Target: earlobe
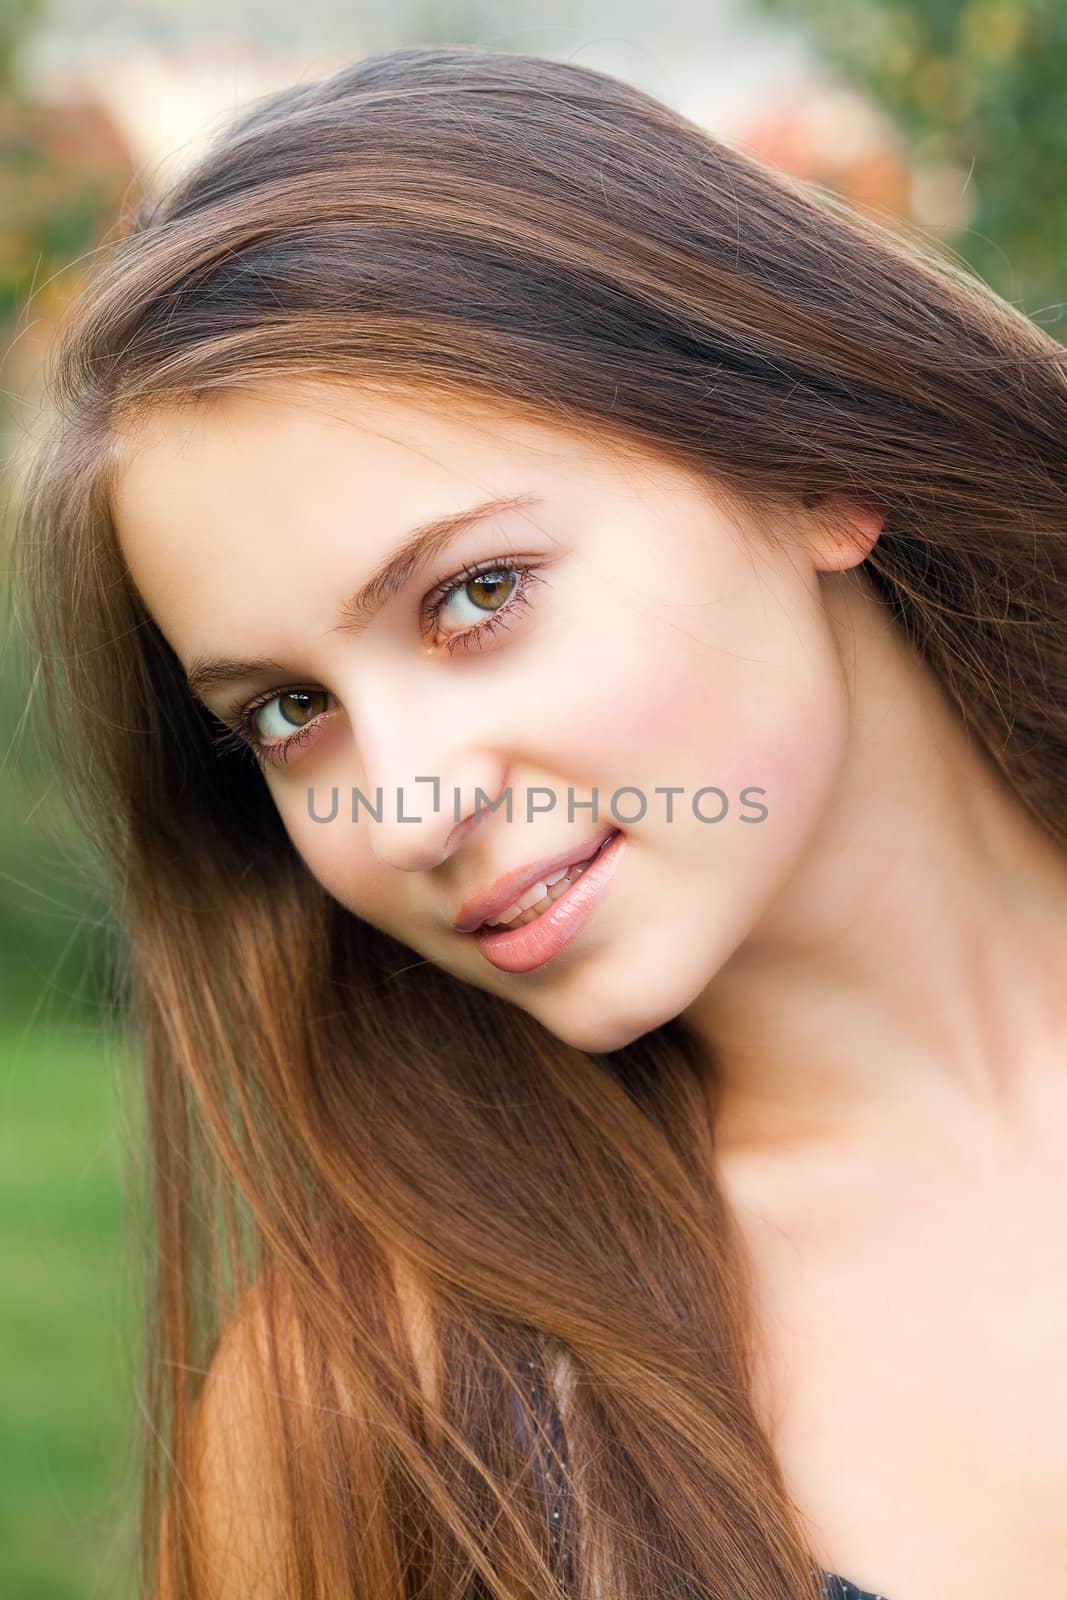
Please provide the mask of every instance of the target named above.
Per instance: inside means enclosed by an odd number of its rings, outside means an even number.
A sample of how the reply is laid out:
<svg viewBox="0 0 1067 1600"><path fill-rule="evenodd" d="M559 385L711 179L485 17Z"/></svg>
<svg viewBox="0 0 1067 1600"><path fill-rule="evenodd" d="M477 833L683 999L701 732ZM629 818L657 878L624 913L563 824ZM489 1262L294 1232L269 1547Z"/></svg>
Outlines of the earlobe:
<svg viewBox="0 0 1067 1600"><path fill-rule="evenodd" d="M869 555L881 532L885 521L885 512L870 506L849 501L836 503L827 509L812 536L812 552L816 571L842 571L856 566Z"/></svg>

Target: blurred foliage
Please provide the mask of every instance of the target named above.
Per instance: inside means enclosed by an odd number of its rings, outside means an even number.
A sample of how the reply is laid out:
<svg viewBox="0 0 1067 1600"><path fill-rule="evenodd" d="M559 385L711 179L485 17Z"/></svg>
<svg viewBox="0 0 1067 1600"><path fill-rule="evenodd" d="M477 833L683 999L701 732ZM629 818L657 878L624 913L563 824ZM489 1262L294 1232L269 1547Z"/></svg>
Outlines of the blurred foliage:
<svg viewBox="0 0 1067 1600"><path fill-rule="evenodd" d="M0 1259L4 1260L0 1358L0 1589L6 1600L84 1600L131 1595L130 1562L133 1550L135 1379L138 1350L135 1237L123 1238L123 1150L128 1098L117 1082L123 1063L110 1037L91 1027L49 1030L0 1017L0 1058L4 1067L0 1113Z"/></svg>
<svg viewBox="0 0 1067 1600"><path fill-rule="evenodd" d="M1067 161L1067 5L1064 0L794 0L760 0L767 11L802 27L823 56L888 112L908 139L917 168L956 167L971 178L976 203L970 222L950 243L982 277L1056 335L1056 309L1067 299L1067 209L1062 200Z"/></svg>
<svg viewBox="0 0 1067 1600"><path fill-rule="evenodd" d="M68 297L81 285L87 256L111 227L130 178L133 163L123 140L101 107L86 98L42 103L26 96L17 85L16 59L22 43L44 15L41 0L0 0L0 421L3 425L5 518L0 530L0 551L8 549L7 495L18 491L8 467L23 417L31 418L40 394L40 362ZM0 950L0 1013L85 1023L112 997L111 965L115 948L84 846L76 836L37 736L40 730L36 707L30 711L34 661L12 618L10 593L0 589Z"/></svg>
<svg viewBox="0 0 1067 1600"><path fill-rule="evenodd" d="M0 87L9 87L13 79L18 52L23 41L37 24L43 19L44 7L42 0L0 0Z"/></svg>
<svg viewBox="0 0 1067 1600"><path fill-rule="evenodd" d="M40 709L34 702L32 674L25 643L12 624L9 605L4 607L0 652L0 944L4 957L0 970L0 1015L30 1017L55 1024L91 1025L102 1020L120 993L117 934L95 877L92 857L75 829L42 743Z"/></svg>
<svg viewBox="0 0 1067 1600"><path fill-rule="evenodd" d="M0 86L0 328L8 327L43 282L67 268L100 239L115 217L132 171L129 156L116 131L99 107L88 101L58 104L29 101L11 88Z"/></svg>

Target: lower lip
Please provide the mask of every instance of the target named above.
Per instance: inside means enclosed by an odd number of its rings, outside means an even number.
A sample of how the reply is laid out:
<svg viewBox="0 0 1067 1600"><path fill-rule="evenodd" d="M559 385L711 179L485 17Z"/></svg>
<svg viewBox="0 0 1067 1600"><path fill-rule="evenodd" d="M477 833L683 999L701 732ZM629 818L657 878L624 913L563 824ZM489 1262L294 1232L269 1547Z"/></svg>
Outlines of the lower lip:
<svg viewBox="0 0 1067 1600"><path fill-rule="evenodd" d="M576 936L593 912L604 888L615 870L622 852L624 837L620 831L611 839L564 894L531 922L514 929L497 929L485 928L474 931L480 950L490 963L502 970L519 973L538 969L561 952Z"/></svg>

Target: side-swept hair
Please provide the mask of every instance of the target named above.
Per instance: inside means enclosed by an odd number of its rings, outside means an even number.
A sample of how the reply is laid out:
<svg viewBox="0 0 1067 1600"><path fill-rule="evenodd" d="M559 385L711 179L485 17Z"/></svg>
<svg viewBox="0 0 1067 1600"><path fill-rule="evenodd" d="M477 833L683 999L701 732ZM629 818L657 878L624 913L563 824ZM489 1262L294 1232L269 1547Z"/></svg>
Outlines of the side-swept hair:
<svg viewBox="0 0 1067 1600"><path fill-rule="evenodd" d="M154 1225L147 1301L142 1581L188 1600L210 1594L190 1465L195 1407L223 1327L254 1326L266 1373L257 1451L280 1485L268 1528L273 1569L256 1594L326 1600L814 1600L821 1580L753 1404L752 1311L744 1258L713 1171L708 1061L678 1018L602 1056L571 1049L523 1011L424 962L331 900L295 853L254 762L216 749L214 719L188 695L177 661L127 579L110 516L120 431L161 405L192 404L269 377L323 379L447 404L484 403L667 458L763 511L847 496L884 509L884 528L863 568L1024 805L1059 840L1067 790L1067 383L1063 348L949 256L737 151L634 87L570 62L452 45L396 49L250 103L164 194L129 209L69 320L50 381L56 417L21 497L16 556L70 802L105 863L125 941ZM566 1517L552 1523L536 1458L551 1394ZM398 1286L421 1285L427 1360L416 1361Z"/></svg>

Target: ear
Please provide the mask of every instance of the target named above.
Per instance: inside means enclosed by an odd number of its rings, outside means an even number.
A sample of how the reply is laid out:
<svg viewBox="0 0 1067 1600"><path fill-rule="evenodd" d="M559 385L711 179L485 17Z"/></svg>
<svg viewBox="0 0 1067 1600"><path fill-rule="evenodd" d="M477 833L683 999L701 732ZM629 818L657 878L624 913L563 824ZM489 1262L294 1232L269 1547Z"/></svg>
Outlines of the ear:
<svg viewBox="0 0 1067 1600"><path fill-rule="evenodd" d="M821 513L816 513L809 539L814 566L817 571L838 571L855 567L868 556L882 530L886 513L872 506L850 501L833 499L827 504Z"/></svg>

